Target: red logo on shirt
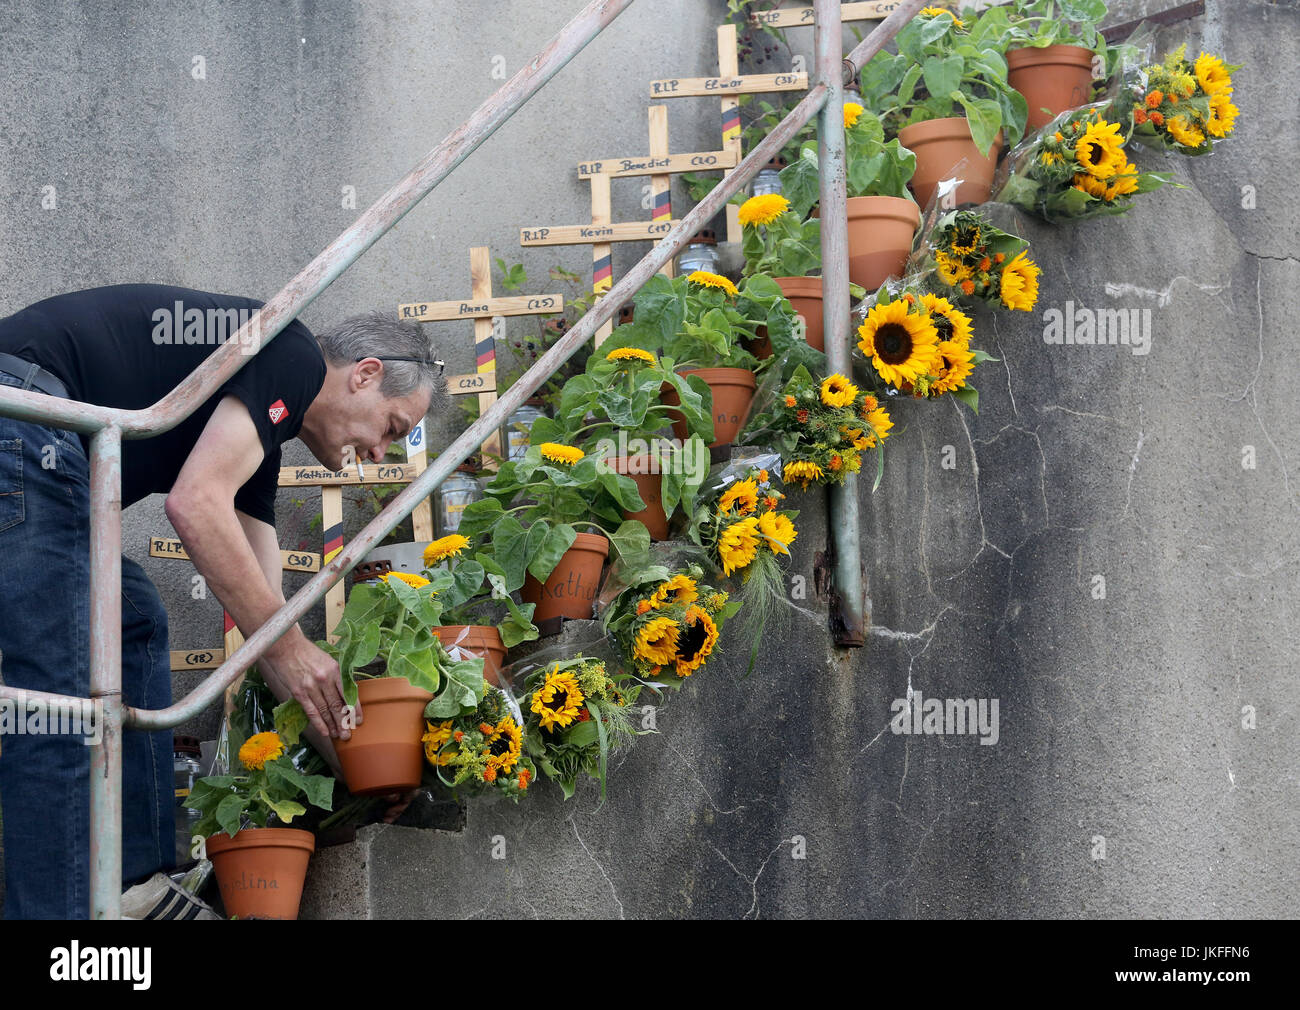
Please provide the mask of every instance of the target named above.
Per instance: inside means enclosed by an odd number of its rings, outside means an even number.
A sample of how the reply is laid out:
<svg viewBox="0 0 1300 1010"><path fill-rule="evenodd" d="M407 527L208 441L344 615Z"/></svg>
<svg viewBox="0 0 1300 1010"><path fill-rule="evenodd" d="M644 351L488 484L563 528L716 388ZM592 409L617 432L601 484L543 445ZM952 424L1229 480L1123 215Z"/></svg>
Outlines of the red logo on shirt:
<svg viewBox="0 0 1300 1010"><path fill-rule="evenodd" d="M268 412L269 418L273 424L278 424L289 416L289 412L282 400L278 400L270 406Z"/></svg>

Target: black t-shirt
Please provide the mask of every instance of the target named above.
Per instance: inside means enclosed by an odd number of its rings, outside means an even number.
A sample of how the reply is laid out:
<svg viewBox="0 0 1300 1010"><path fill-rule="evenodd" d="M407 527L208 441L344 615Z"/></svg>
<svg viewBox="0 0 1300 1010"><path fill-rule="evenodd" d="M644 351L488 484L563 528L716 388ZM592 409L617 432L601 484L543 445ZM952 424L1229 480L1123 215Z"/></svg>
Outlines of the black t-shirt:
<svg viewBox="0 0 1300 1010"><path fill-rule="evenodd" d="M163 285L133 284L98 288L51 297L0 320L0 350L35 363L62 379L72 399L104 406L141 409L155 404L236 332L264 303L251 299ZM233 394L244 403L257 429L265 455L257 472L235 495L235 508L272 525L282 444L298 434L307 408L321 389L326 373L324 357L312 333L295 319L186 420L168 432L149 439L122 441L122 500L125 507L152 493L167 493L221 398Z"/></svg>

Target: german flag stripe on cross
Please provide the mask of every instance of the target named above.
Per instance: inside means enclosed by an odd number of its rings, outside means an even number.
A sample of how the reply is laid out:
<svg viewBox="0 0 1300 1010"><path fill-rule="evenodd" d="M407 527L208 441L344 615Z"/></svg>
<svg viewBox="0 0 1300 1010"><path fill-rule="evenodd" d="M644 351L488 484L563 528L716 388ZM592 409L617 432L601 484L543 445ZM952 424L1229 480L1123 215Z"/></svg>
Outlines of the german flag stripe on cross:
<svg viewBox="0 0 1300 1010"><path fill-rule="evenodd" d="M475 343L477 371L481 373L495 370L495 343L494 338L490 332Z"/></svg>
<svg viewBox="0 0 1300 1010"><path fill-rule="evenodd" d="M670 191L666 190L655 195L654 206L652 214L652 220L657 221L667 219L671 219L672 214L671 205L671 195Z"/></svg>
<svg viewBox="0 0 1300 1010"><path fill-rule="evenodd" d="M593 261L593 288L597 291L607 290L612 287L612 254L607 254Z"/></svg>
<svg viewBox="0 0 1300 1010"><path fill-rule="evenodd" d="M736 139L741 135L740 120L740 112L738 107L728 110L724 110L722 114L722 138L724 143Z"/></svg>
<svg viewBox="0 0 1300 1010"><path fill-rule="evenodd" d="M324 531L323 560L326 564L340 553L343 547L343 525L341 522Z"/></svg>

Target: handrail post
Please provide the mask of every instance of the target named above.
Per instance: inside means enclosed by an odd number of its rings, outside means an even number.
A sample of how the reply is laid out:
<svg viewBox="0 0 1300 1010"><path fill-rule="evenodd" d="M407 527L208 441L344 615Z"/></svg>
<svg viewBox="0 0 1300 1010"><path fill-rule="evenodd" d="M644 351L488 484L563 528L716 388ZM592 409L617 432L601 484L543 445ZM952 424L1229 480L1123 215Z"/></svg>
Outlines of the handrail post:
<svg viewBox="0 0 1300 1010"><path fill-rule="evenodd" d="M817 80L827 87L827 96L818 120L821 241L824 327L828 372L851 375L850 326L850 303L848 259L846 144L843 104L841 9L839 0L814 0L815 34L814 45ZM865 600L860 552L857 483L851 480L829 488L830 522L835 562L832 607L832 632L837 645L859 647L865 644Z"/></svg>
<svg viewBox="0 0 1300 1010"><path fill-rule="evenodd" d="M92 436L90 455L90 696L97 709L102 732L100 741L90 749L90 914L92 918L120 918L122 873L122 776L121 559L122 537L121 510L121 429L109 425Z"/></svg>

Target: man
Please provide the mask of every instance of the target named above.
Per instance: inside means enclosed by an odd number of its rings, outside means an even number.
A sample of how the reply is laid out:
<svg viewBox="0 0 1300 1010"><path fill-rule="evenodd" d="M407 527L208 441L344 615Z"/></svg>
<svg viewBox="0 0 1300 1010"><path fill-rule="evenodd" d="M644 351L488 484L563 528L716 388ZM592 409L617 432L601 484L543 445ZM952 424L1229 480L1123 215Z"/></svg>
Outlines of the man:
<svg viewBox="0 0 1300 1010"><path fill-rule="evenodd" d="M355 458L377 462L443 397L440 366L419 329L377 314L350 319L318 338L295 320L181 424L155 438L122 443L122 506L154 493L166 493L166 512L199 573L247 637L284 603L274 507L282 444L297 435L325 467L338 469ZM85 697L89 695L89 437L0 416L0 676L7 686ZM106 406L143 409L158 401L233 334L262 304L250 299L158 285L121 285L56 296L0 320L0 383ZM5 735L0 743L7 918L80 918L88 914L88 748L78 736ZM127 731L123 738L123 887L174 864L172 733ZM122 558L123 692L125 705L156 709L172 703L166 612L140 565ZM314 743L333 760L329 737L346 737L339 666L294 626L265 653L258 665L277 698L297 697L310 719Z"/></svg>

